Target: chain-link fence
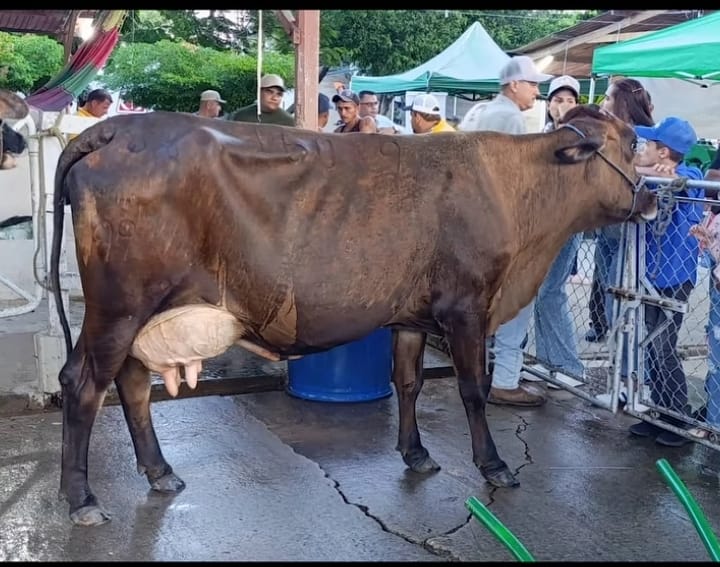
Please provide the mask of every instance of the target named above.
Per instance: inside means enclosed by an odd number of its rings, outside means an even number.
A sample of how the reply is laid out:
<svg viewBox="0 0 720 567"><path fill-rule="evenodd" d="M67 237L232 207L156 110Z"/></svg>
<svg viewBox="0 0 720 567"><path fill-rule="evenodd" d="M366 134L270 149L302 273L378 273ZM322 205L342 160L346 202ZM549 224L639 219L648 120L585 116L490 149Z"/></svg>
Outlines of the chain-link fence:
<svg viewBox="0 0 720 567"><path fill-rule="evenodd" d="M712 208L719 201L705 198L703 188L720 189L720 182L650 179L646 181L658 184L660 207L658 218L650 223L617 225L574 237L560 252L536 298L525 356L525 374L547 380L613 412L619 407L653 425L663 421L663 428L720 450L720 288L720 216L716 218Z"/></svg>

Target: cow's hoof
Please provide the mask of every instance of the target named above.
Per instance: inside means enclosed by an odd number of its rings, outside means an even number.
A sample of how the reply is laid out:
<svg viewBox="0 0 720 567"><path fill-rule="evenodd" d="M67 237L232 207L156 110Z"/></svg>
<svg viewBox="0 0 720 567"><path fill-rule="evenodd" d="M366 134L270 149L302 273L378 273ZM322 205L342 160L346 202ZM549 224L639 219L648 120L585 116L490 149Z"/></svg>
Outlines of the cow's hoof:
<svg viewBox="0 0 720 567"><path fill-rule="evenodd" d="M163 493L180 493L186 486L185 482L172 472L154 480L150 480L151 489Z"/></svg>
<svg viewBox="0 0 720 567"><path fill-rule="evenodd" d="M414 454L404 455L403 459L407 466L414 472L424 474L435 472L441 469L440 465L430 456L426 449L419 454Z"/></svg>
<svg viewBox="0 0 720 567"><path fill-rule="evenodd" d="M488 483L496 487L503 488L507 488L516 487L520 485L519 481L515 477L506 466L489 471L481 467L481 471Z"/></svg>
<svg viewBox="0 0 720 567"><path fill-rule="evenodd" d="M111 515L104 511L103 509L96 505L86 505L70 513L70 519L75 525L87 527L92 526L99 526L111 520Z"/></svg>

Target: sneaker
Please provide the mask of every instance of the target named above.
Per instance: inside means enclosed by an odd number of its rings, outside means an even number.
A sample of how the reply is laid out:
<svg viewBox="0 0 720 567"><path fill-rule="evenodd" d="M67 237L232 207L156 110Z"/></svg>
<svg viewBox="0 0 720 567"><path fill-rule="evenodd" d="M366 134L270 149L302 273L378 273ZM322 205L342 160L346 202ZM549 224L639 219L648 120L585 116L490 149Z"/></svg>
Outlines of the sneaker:
<svg viewBox="0 0 720 567"><path fill-rule="evenodd" d="M618 405L621 407L627 403L627 389L625 385L622 385L620 392L618 396ZM606 405L610 405L611 401L610 393L603 393L595 396L595 399Z"/></svg>
<svg viewBox="0 0 720 567"><path fill-rule="evenodd" d="M655 425L645 421L641 421L629 427L629 432L633 435L641 437L651 437L656 438L663 433L670 433Z"/></svg>
<svg viewBox="0 0 720 567"><path fill-rule="evenodd" d="M676 447L680 447L692 442L692 440L668 430L663 430L655 439L656 443L666 446Z"/></svg>
<svg viewBox="0 0 720 567"><path fill-rule="evenodd" d="M700 439L708 438L710 433L708 430L698 427L693 427L688 429L688 433L693 437Z"/></svg>

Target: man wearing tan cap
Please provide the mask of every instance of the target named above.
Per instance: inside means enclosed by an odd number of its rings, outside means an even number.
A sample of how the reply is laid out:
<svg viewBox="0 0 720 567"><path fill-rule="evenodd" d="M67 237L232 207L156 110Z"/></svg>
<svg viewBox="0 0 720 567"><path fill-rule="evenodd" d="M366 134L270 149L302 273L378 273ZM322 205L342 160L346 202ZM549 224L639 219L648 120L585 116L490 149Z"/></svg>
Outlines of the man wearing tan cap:
<svg viewBox="0 0 720 567"><path fill-rule="evenodd" d="M230 115L227 119L236 121L275 124L289 126L295 126L295 121L293 116L280 107L285 90L283 78L275 74L268 74L261 77L260 104L261 113L258 117L258 106L257 102L239 109Z"/></svg>
<svg viewBox="0 0 720 567"><path fill-rule="evenodd" d="M195 113L196 115L211 118L217 118L219 115L222 109L221 105L227 102L221 98L219 92L215 90L204 90L200 96L200 101L199 110Z"/></svg>
<svg viewBox="0 0 720 567"><path fill-rule="evenodd" d="M526 56L517 56L510 59L499 72L500 93L489 103L473 122L472 129L501 132L511 134L527 134L526 120L522 112L531 109L540 95L538 84L553 79L552 75L541 73L535 65L532 59ZM523 348L533 311L534 303L532 302L520 311L514 319L500 325L493 338L492 352L494 359L491 388L488 397L488 403L516 406L539 406L545 403L546 397L542 391L520 383L520 375L523 363ZM511 184L512 180L508 178L507 183Z"/></svg>

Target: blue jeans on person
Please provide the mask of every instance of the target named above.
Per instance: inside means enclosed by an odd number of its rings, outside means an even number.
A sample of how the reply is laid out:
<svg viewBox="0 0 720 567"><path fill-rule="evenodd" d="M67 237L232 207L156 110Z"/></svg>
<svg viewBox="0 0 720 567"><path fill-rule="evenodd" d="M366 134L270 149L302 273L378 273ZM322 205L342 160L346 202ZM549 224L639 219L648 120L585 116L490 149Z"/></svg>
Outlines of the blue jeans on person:
<svg viewBox="0 0 720 567"><path fill-rule="evenodd" d="M499 326L494 336L492 347L494 358L494 367L492 375L492 387L502 389L516 389L519 385L523 361L523 347L531 318L533 314L533 302L521 309L514 318Z"/></svg>
<svg viewBox="0 0 720 567"><path fill-rule="evenodd" d="M589 306L591 327L599 332L606 333L612 325L613 313L612 314L613 300L612 294L605 293L608 287L617 283L618 269L618 256L620 249L620 237L619 224L596 231L594 260L595 266Z"/></svg>
<svg viewBox="0 0 720 567"><path fill-rule="evenodd" d="M574 234L559 252L539 290L534 305L536 353L537 358L551 367L571 375L582 376L584 368L577 352L577 343L566 290L567 281L572 272L573 267L581 242L582 234Z"/></svg>
<svg viewBox="0 0 720 567"><path fill-rule="evenodd" d="M707 396L706 408L707 412L706 417L707 423L716 427L720 426L720 292L716 287L717 281L711 275L709 286L709 315L707 327L708 358L707 362L708 368L705 384L705 389Z"/></svg>

